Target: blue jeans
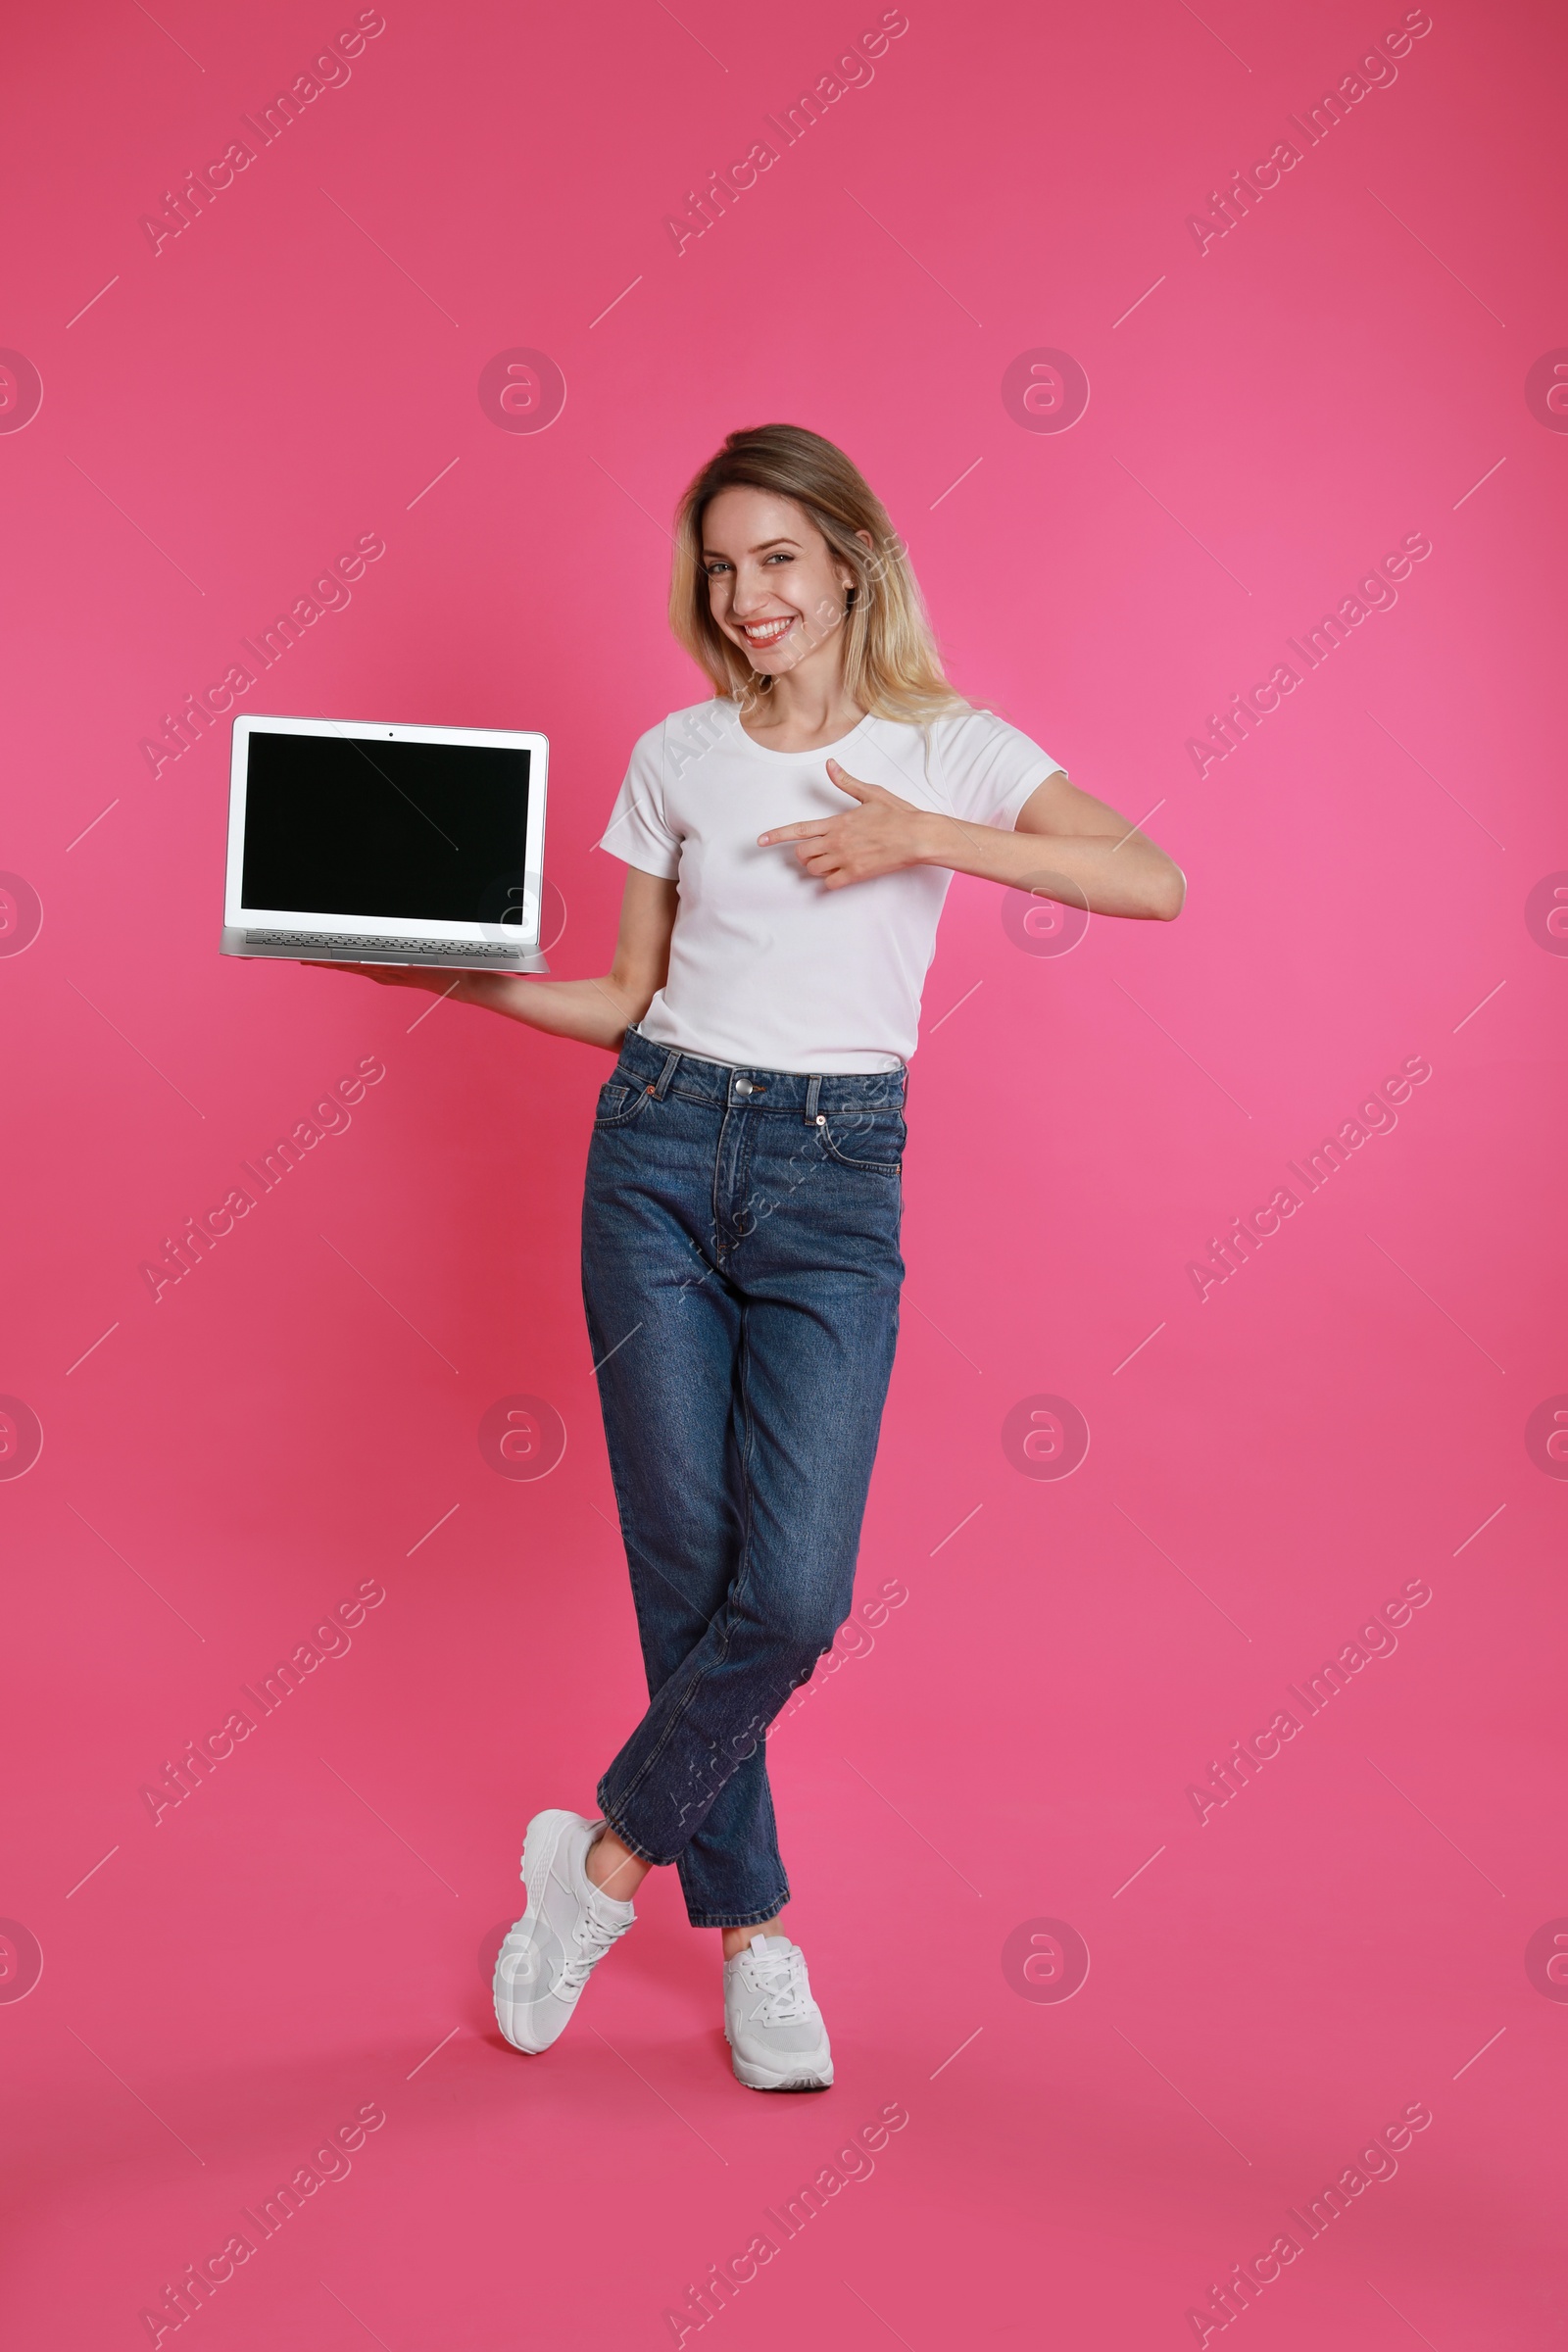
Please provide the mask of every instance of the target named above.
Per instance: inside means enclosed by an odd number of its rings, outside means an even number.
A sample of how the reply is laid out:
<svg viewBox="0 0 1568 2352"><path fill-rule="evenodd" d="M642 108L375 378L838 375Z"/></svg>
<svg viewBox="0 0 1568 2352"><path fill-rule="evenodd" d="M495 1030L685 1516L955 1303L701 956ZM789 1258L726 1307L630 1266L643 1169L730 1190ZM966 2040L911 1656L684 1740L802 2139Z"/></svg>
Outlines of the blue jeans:
<svg viewBox="0 0 1568 2352"><path fill-rule="evenodd" d="M808 1677L850 1610L860 1527L896 1342L903 1264L899 1245L906 1072L817 1076L726 1066L650 1043L633 1026L598 1103L587 1170L583 1230L583 1294L652 1704L599 1784L602 1813L630 1849L649 1863L677 1863L691 1922L706 1927L755 1926L789 1899L766 1773L764 1734L793 1689Z"/></svg>

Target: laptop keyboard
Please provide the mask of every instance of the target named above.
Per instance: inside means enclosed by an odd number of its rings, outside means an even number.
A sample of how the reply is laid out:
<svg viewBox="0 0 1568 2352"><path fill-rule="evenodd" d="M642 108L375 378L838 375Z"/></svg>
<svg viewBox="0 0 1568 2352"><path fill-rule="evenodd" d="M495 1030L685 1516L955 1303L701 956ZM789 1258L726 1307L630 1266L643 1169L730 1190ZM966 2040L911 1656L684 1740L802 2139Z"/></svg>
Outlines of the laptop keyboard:
<svg viewBox="0 0 1568 2352"><path fill-rule="evenodd" d="M383 937L361 935L334 935L270 930L246 932L246 945L291 945L319 950L356 951L369 957L379 953L391 953L403 957L439 959L460 955L466 961L477 958L514 960L518 955L532 953L521 946L498 945L482 942L445 942L397 937Z"/></svg>

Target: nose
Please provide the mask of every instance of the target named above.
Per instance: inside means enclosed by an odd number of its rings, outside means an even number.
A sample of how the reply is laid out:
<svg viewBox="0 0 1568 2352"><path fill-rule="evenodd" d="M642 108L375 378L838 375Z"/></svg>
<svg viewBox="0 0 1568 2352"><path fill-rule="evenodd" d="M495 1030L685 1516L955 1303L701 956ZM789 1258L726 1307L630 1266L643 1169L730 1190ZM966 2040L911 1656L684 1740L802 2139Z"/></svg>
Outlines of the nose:
<svg viewBox="0 0 1568 2352"><path fill-rule="evenodd" d="M731 613L738 620L745 620L763 614L774 602L769 583L756 575L736 574L731 593Z"/></svg>

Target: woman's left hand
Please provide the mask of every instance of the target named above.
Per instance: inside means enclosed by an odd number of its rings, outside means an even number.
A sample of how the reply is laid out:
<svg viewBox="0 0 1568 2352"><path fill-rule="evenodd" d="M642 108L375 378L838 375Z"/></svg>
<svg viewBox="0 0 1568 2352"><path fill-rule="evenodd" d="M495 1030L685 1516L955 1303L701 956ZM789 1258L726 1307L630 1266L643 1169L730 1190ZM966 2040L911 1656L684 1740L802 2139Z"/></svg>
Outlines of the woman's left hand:
<svg viewBox="0 0 1568 2352"><path fill-rule="evenodd" d="M940 820L879 786L851 777L836 760L826 761L830 781L858 804L842 815L813 819L775 828L759 836L760 846L793 845L801 864L829 890L932 861L932 827Z"/></svg>

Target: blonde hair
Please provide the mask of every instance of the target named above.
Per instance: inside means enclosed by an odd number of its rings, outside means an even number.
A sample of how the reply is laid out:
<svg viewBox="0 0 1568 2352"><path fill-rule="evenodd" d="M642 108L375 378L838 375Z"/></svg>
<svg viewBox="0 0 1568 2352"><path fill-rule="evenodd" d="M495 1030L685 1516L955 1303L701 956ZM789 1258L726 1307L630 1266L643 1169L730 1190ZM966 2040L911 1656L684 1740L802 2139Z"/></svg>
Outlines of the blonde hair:
<svg viewBox="0 0 1568 2352"><path fill-rule="evenodd" d="M716 696L749 705L773 684L755 670L713 619L701 553L706 507L720 491L736 485L760 488L795 502L820 530L833 557L854 574L843 624L843 679L847 695L871 715L918 723L970 707L946 680L934 636L906 550L882 505L853 462L836 445L804 427L772 423L732 433L688 485L677 510L669 608L672 632L712 682ZM857 534L863 530L871 536L870 548Z"/></svg>

